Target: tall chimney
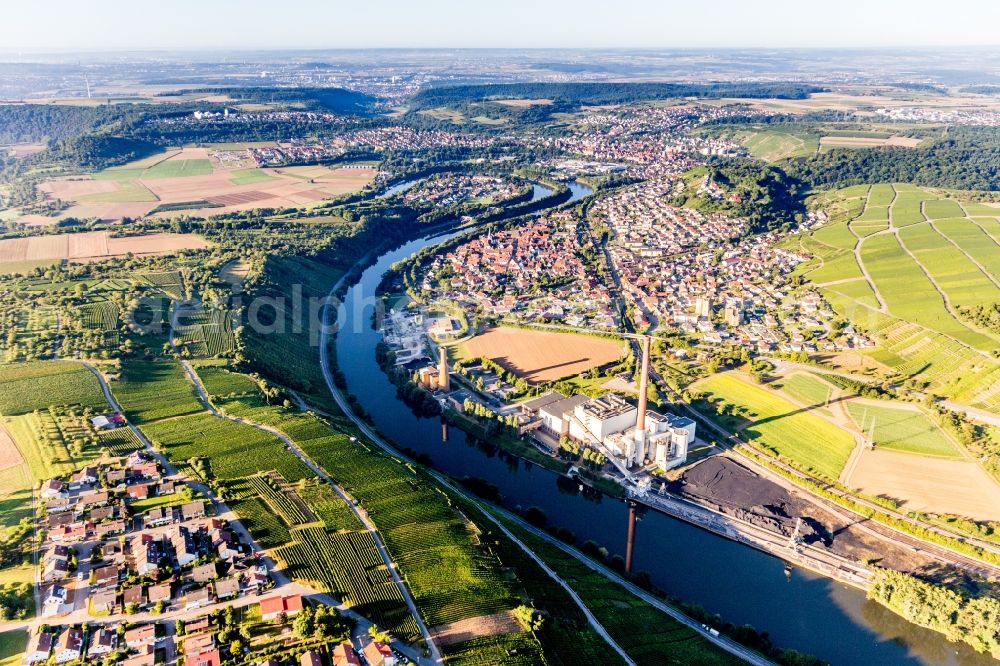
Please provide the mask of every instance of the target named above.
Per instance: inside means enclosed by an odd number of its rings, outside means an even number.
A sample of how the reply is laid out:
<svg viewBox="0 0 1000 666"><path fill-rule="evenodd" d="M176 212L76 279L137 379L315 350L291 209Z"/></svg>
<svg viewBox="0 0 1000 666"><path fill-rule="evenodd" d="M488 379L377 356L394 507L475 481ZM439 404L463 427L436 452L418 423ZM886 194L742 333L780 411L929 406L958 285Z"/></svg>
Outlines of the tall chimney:
<svg viewBox="0 0 1000 666"><path fill-rule="evenodd" d="M642 348L641 375L640 373L639 389L638 412L636 426L637 431L644 431L645 427L645 420L647 405L647 396L650 355L650 336L643 336L641 344Z"/></svg>
<svg viewBox="0 0 1000 666"><path fill-rule="evenodd" d="M447 349L443 346L439 346L439 350L440 356L438 372L438 386L441 390L446 392L450 390L450 380L448 364Z"/></svg>

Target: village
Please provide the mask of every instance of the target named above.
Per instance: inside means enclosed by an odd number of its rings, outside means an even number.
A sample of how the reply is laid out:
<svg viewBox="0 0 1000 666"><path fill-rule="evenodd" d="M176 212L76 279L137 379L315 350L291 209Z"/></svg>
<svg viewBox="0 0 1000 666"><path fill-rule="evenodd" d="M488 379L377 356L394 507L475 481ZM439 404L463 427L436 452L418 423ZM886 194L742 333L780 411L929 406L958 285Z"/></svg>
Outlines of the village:
<svg viewBox="0 0 1000 666"><path fill-rule="evenodd" d="M409 662L404 655L389 646L389 637L363 638L355 629L356 621L331 607L307 597L313 590L275 575L234 514L217 515L219 505L180 475L168 475L158 461L139 449L118 457L108 455L68 476L44 480L38 493L42 506L38 517L40 540L37 587L39 616L21 663L27 666L46 663L73 664L96 660L125 666L184 665L219 666L223 663L246 663L249 653L275 657L248 660L261 666L277 666L292 657L303 666L321 666L327 653L333 666L393 666ZM124 427L125 421L119 413L95 416L91 422L98 431Z"/></svg>

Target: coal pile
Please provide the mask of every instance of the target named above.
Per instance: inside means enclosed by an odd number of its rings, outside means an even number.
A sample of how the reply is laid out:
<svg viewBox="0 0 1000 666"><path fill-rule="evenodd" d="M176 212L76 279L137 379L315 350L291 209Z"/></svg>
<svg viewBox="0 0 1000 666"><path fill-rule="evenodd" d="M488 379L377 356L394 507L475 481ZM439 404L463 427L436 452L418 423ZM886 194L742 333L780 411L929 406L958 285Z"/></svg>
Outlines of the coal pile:
<svg viewBox="0 0 1000 666"><path fill-rule="evenodd" d="M758 476L735 461L721 457L713 457L699 463L670 485L671 490L676 493L696 498L724 513L771 531L789 535L793 532L798 513L795 501L784 488ZM805 521L800 529L800 534L808 540L815 535L814 521Z"/></svg>

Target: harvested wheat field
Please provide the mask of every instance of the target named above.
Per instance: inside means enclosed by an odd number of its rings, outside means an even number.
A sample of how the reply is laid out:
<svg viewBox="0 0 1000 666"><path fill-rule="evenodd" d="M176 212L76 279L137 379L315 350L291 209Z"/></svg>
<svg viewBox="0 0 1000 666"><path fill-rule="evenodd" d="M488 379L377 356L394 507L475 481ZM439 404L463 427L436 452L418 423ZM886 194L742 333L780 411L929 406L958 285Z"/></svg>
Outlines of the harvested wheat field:
<svg viewBox="0 0 1000 666"><path fill-rule="evenodd" d="M75 234L64 234L0 240L0 266L6 263L67 260L74 262L91 262L132 253L141 256L165 254L185 249L200 249L210 247L209 243L201 237L189 234L160 233L117 238L110 236L108 232L100 231Z"/></svg>
<svg viewBox="0 0 1000 666"><path fill-rule="evenodd" d="M896 136L887 138L865 137L833 136L824 136L819 139L822 146L845 147L871 147L888 146L913 148L920 144L923 139L917 138Z"/></svg>
<svg viewBox="0 0 1000 666"><path fill-rule="evenodd" d="M865 494L886 496L899 501L904 510L953 514L979 520L1000 520L1000 486L973 461L945 459L877 449L863 451L857 465L847 483Z"/></svg>
<svg viewBox="0 0 1000 666"><path fill-rule="evenodd" d="M466 358L487 357L530 382L550 381L577 375L589 369L618 360L626 353L625 344L610 339L573 333L563 333L503 327L490 329L460 345L459 354Z"/></svg>
<svg viewBox="0 0 1000 666"><path fill-rule="evenodd" d="M430 632L436 642L441 646L461 643L479 637L521 632L521 627L512 610L499 613L470 618L430 628Z"/></svg>
<svg viewBox="0 0 1000 666"><path fill-rule="evenodd" d="M19 450L5 428L0 422L0 470L8 469L24 463L24 460Z"/></svg>

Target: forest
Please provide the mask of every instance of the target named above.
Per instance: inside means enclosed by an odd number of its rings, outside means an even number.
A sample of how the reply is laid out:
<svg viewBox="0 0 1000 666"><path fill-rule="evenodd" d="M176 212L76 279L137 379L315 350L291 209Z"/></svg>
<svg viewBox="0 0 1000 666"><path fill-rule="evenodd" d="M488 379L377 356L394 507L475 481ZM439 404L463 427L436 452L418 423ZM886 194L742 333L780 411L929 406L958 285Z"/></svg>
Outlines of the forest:
<svg viewBox="0 0 1000 666"><path fill-rule="evenodd" d="M880 147L862 150L850 149L835 149L805 158L792 158L787 166L788 173L815 187L838 187L879 182L907 182L923 186L970 190L1000 190L1000 136L993 128L951 128L947 136L921 148Z"/></svg>
<svg viewBox="0 0 1000 666"><path fill-rule="evenodd" d="M409 100L413 109L430 108L483 99L549 99L574 105L620 104L681 97L722 98L726 97L804 99L813 93L824 91L820 87L798 83L717 83L695 84L667 83L560 83L536 82L531 83L490 84L427 88L417 93Z"/></svg>

